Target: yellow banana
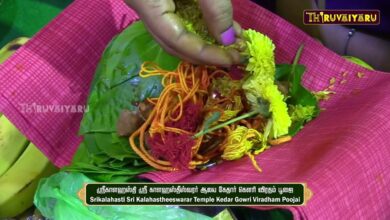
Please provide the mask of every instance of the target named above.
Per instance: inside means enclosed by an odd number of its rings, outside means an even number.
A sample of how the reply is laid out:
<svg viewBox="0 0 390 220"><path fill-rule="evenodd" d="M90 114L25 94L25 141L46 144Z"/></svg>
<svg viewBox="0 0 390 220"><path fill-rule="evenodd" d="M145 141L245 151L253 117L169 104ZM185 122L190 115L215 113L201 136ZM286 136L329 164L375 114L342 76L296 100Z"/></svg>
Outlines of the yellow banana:
<svg viewBox="0 0 390 220"><path fill-rule="evenodd" d="M0 64L1 64L13 54L17 49L23 45L28 42L29 38L25 37L20 37L13 40L0 49ZM0 118L2 114L0 111Z"/></svg>
<svg viewBox="0 0 390 220"><path fill-rule="evenodd" d="M0 206L0 219L3 218L9 218L14 217L19 215L29 208L33 205L34 196L40 180L41 178L46 177L56 172L58 170L52 164L48 163L45 169L38 177L28 184L26 186L13 196L11 197L1 205Z"/></svg>
<svg viewBox="0 0 390 220"><path fill-rule="evenodd" d="M36 186L35 180L38 180L42 177L52 174L55 169L49 160L45 156L34 144L30 143L24 152L9 170L4 175L0 177L0 217L12 217L7 215L12 215L16 213L21 213L32 205L32 197L35 192ZM17 204L15 207L10 210L9 206L10 202ZM18 203L29 203L27 204L20 204ZM31 188L28 187L32 184ZM26 190L26 192L22 191Z"/></svg>
<svg viewBox="0 0 390 220"><path fill-rule="evenodd" d="M17 160L28 144L28 140L4 115L0 117L0 178Z"/></svg>
<svg viewBox="0 0 390 220"><path fill-rule="evenodd" d="M20 47L26 43L29 39L29 38L24 37L20 37L13 40L7 44L2 48L0 50L0 64L6 60L9 57Z"/></svg>
<svg viewBox="0 0 390 220"><path fill-rule="evenodd" d="M40 179L54 173L56 169L42 153L20 133L18 129L0 112L0 218L13 217L20 214L33 205L33 198ZM21 37L15 39L0 49L0 64L10 57L15 51L30 39L25 37Z"/></svg>

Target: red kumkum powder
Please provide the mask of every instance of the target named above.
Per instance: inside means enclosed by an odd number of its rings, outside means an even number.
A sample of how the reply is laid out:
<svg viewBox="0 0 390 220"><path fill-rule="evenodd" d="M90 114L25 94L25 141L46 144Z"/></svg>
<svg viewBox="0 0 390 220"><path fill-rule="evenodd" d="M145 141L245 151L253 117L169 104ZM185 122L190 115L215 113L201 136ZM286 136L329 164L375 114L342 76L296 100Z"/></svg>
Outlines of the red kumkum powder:
<svg viewBox="0 0 390 220"><path fill-rule="evenodd" d="M157 158L162 158L170 162L173 167L180 169L187 169L192 157L192 147L196 144L196 140L192 138L192 135L186 134L180 134L172 132L164 132L164 138L162 138L162 134L156 134L149 138L147 141L148 146L151 147L152 155ZM202 111L203 105L189 102L184 104L182 117L177 121L168 121L165 126L176 128L195 133L198 127L202 120ZM177 117L179 110L173 114L173 118Z"/></svg>

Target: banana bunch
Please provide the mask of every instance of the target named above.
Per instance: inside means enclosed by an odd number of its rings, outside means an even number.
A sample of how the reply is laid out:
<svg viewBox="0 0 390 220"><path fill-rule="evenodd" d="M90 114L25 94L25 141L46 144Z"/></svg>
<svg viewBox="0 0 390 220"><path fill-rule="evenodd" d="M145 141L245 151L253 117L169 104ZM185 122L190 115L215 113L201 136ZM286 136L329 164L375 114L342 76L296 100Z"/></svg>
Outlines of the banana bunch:
<svg viewBox="0 0 390 220"><path fill-rule="evenodd" d="M34 195L40 179L48 176L54 173L56 169L44 155L30 142L27 147L14 164L0 178L0 218L11 217L19 215L32 206Z"/></svg>
<svg viewBox="0 0 390 220"><path fill-rule="evenodd" d="M6 45L2 48L0 50L0 64L4 62L9 57L19 48L25 44L30 39L26 37L20 37L13 40Z"/></svg>
<svg viewBox="0 0 390 220"><path fill-rule="evenodd" d="M26 43L30 39L26 37L20 37L13 40L0 49L0 65L12 55L15 51ZM0 111L0 118L2 114ZM1 174L1 168L0 170L0 176Z"/></svg>
<svg viewBox="0 0 390 220"><path fill-rule="evenodd" d="M38 149L35 145L29 142L26 138L5 116L0 113L0 219L10 217L14 217L22 213L33 205L33 198L40 179L48 176L56 172L56 168ZM27 42L28 38L21 37L14 40L0 49L0 64L10 56L21 46Z"/></svg>

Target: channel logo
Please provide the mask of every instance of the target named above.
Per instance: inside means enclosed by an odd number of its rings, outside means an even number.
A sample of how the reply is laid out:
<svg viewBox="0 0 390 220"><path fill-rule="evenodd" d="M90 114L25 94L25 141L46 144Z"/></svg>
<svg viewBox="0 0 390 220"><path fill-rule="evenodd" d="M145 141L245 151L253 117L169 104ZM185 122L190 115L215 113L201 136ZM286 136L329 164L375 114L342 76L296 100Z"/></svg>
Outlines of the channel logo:
<svg viewBox="0 0 390 220"><path fill-rule="evenodd" d="M380 10L304 10L303 15L303 20L304 24L309 25L337 24L344 25L380 25Z"/></svg>

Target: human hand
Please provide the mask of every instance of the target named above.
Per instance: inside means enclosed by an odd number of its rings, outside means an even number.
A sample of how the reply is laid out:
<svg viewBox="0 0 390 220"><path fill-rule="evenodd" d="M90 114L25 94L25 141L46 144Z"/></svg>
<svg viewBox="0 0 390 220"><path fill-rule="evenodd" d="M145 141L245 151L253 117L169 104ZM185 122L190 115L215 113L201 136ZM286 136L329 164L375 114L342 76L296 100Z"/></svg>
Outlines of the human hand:
<svg viewBox="0 0 390 220"><path fill-rule="evenodd" d="M224 49L215 45L208 44L198 36L187 31L179 17L175 12L176 7L173 0L125 0L126 3L136 11L145 23L150 32L159 43L167 52L184 60L197 64L209 64L223 66L228 66L240 63L241 59L239 52L234 49ZM241 34L241 28L238 23L233 21L232 8L231 0L198 0L206 24L211 35L220 43L226 46L233 44Z"/></svg>

